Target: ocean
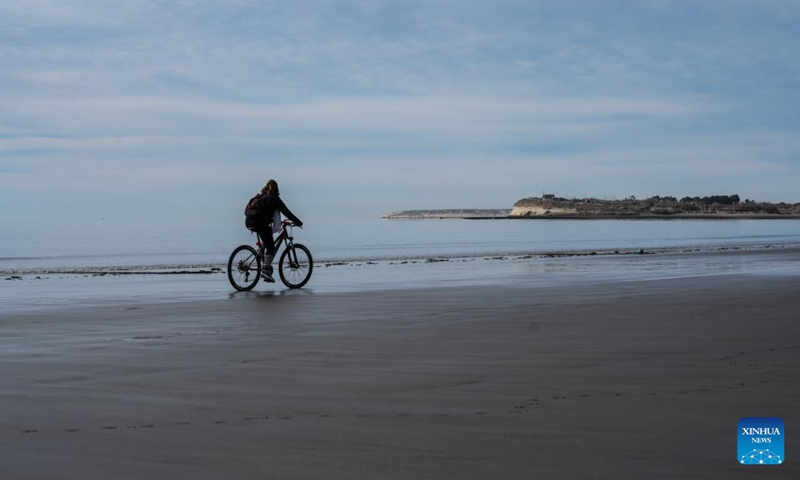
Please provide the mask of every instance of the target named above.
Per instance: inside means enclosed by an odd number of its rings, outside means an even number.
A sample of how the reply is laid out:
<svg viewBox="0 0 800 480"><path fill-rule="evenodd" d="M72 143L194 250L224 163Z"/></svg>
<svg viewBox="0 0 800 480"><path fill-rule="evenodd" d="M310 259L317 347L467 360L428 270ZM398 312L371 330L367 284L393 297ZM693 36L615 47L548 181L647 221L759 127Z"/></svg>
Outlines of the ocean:
<svg viewBox="0 0 800 480"><path fill-rule="evenodd" d="M605 253L639 251L681 251L768 247L795 247L800 245L800 220L706 220L393 220L348 218L326 219L308 220L304 229L294 229L295 242L308 246L317 264L329 262L354 262L520 255L544 255L556 253ZM215 267L224 268L229 254L238 244L255 244L255 237L246 230L240 218L196 223L156 222L147 224L104 221L15 225L7 225L0 232L0 274L32 274L78 271L184 269Z"/></svg>

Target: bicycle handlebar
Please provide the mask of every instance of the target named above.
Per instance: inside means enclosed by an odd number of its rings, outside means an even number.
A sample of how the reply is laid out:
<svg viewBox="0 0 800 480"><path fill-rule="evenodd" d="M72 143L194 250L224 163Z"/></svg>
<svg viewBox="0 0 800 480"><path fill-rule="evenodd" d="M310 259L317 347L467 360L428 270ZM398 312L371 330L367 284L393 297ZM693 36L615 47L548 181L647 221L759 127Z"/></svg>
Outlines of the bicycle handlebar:
<svg viewBox="0 0 800 480"><path fill-rule="evenodd" d="M302 229L303 227L297 225L291 221L287 219L283 220L282 220L281 224L285 227L286 226L288 226L300 228Z"/></svg>

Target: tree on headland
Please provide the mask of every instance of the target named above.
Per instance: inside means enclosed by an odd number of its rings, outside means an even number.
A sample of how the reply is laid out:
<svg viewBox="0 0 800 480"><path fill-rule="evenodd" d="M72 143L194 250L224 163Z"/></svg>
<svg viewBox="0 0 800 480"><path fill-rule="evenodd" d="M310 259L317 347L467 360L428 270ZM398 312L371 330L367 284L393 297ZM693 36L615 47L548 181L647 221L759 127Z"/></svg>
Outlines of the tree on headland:
<svg viewBox="0 0 800 480"><path fill-rule="evenodd" d="M691 203L707 205L719 204L720 205L738 205L740 202L740 198L738 194L732 195L719 195L700 197L684 197L679 201L682 203Z"/></svg>

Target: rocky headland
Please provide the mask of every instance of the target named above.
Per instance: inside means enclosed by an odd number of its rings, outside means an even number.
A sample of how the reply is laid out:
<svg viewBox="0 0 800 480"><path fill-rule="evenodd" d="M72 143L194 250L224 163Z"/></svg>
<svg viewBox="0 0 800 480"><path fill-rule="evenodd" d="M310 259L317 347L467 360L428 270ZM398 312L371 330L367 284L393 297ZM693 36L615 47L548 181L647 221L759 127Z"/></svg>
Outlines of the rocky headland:
<svg viewBox="0 0 800 480"><path fill-rule="evenodd" d="M680 199L670 196L655 196L644 199L637 199L633 196L622 199L572 198L564 198L549 194L539 197L532 197L521 199L514 204L512 209L459 209L413 210L400 211L382 215L383 219L492 219L505 218L527 219L543 218L576 219L629 218L706 218L710 219L729 218L800 218L800 203L776 203L755 201L749 199L741 200L739 195L723 195L700 197L684 197Z"/></svg>
<svg viewBox="0 0 800 480"><path fill-rule="evenodd" d="M522 199L515 203L509 217L516 218L622 218L626 217L647 218L710 218L751 217L756 218L773 217L800 216L800 204L759 202L748 199L742 201L738 195L725 195L705 197L686 197L679 199L669 196L664 197L656 196L645 199L637 199L633 197L617 200L609 200L593 198L564 198L553 195L544 195L540 197L533 197Z"/></svg>

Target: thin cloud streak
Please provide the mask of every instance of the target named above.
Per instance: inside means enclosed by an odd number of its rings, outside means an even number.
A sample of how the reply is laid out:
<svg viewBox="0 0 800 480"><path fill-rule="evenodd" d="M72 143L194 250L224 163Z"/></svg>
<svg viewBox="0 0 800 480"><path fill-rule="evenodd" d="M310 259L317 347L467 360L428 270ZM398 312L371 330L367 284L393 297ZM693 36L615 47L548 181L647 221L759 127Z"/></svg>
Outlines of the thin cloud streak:
<svg viewBox="0 0 800 480"><path fill-rule="evenodd" d="M337 145L343 139L353 145L375 142L374 134L409 137L427 141L432 137L439 138L444 145L447 138L469 138L474 141L519 137L528 135L580 137L606 130L616 122L645 117L691 117L699 110L697 106L672 102L615 98L566 99L536 98L521 100L511 98L443 97L376 99L371 98L322 100L290 105L279 105L183 100L152 97L122 97L68 100L45 100L0 102L0 110L6 117L30 125L30 133L22 138L0 140L0 151L12 151L16 148L97 147L110 146L115 142L108 137L120 139L118 147L134 143L124 138L140 137L157 145L160 139L172 137L178 146L182 139L194 137L242 137L249 134L251 138L238 138L240 144L259 145L281 143L288 147L285 137L299 136L304 142L312 133L321 137L316 143ZM49 132L46 139L37 134L41 131Z"/></svg>

